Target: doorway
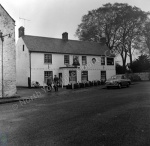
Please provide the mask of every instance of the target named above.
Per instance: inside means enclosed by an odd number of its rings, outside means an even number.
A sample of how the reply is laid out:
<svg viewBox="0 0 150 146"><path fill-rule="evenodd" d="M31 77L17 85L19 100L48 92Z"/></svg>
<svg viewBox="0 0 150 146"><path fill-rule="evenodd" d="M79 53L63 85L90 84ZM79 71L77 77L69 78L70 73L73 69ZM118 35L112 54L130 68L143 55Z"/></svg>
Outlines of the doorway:
<svg viewBox="0 0 150 146"><path fill-rule="evenodd" d="M62 86L62 73L59 73L59 86Z"/></svg>
<svg viewBox="0 0 150 146"><path fill-rule="evenodd" d="M73 83L71 82L77 82L77 75L76 71L69 71L69 82Z"/></svg>
<svg viewBox="0 0 150 146"><path fill-rule="evenodd" d="M106 80L106 71L101 71L101 81L105 82Z"/></svg>

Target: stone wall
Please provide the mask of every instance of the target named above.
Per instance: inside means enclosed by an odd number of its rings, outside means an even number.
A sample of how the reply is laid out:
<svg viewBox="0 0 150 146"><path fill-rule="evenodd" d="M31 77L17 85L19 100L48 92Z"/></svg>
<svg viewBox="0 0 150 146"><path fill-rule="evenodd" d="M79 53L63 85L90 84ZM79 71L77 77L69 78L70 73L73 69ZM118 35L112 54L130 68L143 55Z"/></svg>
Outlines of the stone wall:
<svg viewBox="0 0 150 146"><path fill-rule="evenodd" d="M0 6L0 31L4 34L2 35L10 34L10 37L6 36L5 38L4 36L3 49L3 97L10 97L15 95L16 91L16 68L15 43L15 22L1 5ZM0 38L0 98L2 98L2 42Z"/></svg>

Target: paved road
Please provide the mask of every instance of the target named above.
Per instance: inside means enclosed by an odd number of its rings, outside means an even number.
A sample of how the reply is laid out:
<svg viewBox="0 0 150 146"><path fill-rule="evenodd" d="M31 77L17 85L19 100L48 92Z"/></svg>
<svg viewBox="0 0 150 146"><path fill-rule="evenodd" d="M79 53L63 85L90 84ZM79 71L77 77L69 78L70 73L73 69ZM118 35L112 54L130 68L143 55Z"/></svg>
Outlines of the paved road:
<svg viewBox="0 0 150 146"><path fill-rule="evenodd" d="M44 97L40 99L35 98L27 101L15 103L0 105L0 146L16 146L149 146L150 144L150 82L143 82L132 85L128 88L118 89L102 89L99 87L90 88L62 93L63 94L55 93L49 93Z"/></svg>

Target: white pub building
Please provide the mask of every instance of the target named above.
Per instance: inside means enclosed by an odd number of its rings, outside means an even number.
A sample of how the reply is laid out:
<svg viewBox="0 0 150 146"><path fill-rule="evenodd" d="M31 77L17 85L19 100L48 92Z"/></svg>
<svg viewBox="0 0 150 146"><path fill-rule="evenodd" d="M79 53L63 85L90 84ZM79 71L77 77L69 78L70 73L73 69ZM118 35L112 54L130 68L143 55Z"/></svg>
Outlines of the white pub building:
<svg viewBox="0 0 150 146"><path fill-rule="evenodd" d="M36 36L25 35L24 27L19 27L19 37L16 48L16 64L17 82L17 86L22 86L27 87L33 84L31 82L39 82L42 87L45 84L48 76L50 75L52 76L57 75L61 79L64 86L70 83L75 82L89 81L100 80L105 80L116 74L115 63L115 59L113 55L109 53L109 49L105 44L105 39L100 43L88 42L84 41L70 40L68 38L68 33L66 32L62 34L62 39L44 37Z"/></svg>

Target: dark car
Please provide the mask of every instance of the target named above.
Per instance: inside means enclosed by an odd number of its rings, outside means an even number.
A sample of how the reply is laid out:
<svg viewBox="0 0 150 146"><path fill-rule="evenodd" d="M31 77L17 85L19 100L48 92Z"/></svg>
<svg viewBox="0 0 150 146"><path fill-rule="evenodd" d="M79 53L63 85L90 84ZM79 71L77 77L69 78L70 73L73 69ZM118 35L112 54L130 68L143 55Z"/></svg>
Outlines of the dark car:
<svg viewBox="0 0 150 146"><path fill-rule="evenodd" d="M107 88L114 87L122 88L122 86L124 86L129 87L131 83L131 80L124 75L115 75L113 76L109 79L106 81L106 86Z"/></svg>

